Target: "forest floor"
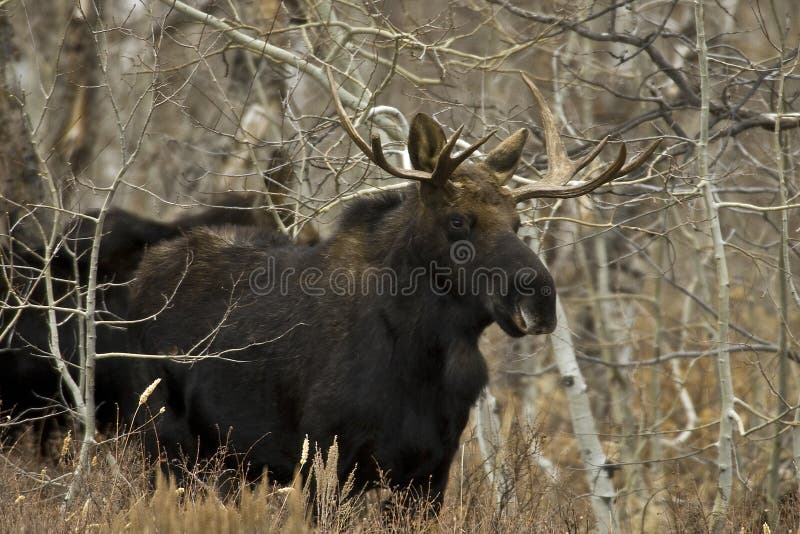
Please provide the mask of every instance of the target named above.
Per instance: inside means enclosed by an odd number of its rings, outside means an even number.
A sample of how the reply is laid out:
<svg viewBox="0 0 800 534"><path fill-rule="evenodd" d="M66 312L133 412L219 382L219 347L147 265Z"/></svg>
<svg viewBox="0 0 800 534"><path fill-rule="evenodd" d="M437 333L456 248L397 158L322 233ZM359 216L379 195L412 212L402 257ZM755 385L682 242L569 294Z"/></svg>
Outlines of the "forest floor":
<svg viewBox="0 0 800 534"><path fill-rule="evenodd" d="M302 484L299 476L292 487L279 487L265 480L254 483L241 483L241 472L228 467L222 455L184 472L179 483L145 460L136 436L105 440L98 448L80 498L65 510L62 501L76 461L77 446L70 434L58 433L41 446L35 429L29 427L19 434L4 433L0 453L0 533L132 532L139 533L340 532L498 532L577 533L597 531L583 475L579 470L563 470L557 480L544 472L530 453L532 440L518 440L516 453L505 454L504 470L515 485L514 497L494 491L471 438L466 440L460 456L454 461L444 507L436 514L422 505L416 508L402 505L412 499L408 493L384 490L360 491L349 481L339 481L334 468L338 450L309 453L310 480L317 489L312 499L309 483ZM709 532L709 489L693 483L681 484L680 473L672 473L669 486L640 505L635 514L621 510L621 532ZM760 490L738 491L731 505L725 532L766 533L764 525L767 516ZM784 498L783 524L770 532L798 532L800 505L795 498Z"/></svg>

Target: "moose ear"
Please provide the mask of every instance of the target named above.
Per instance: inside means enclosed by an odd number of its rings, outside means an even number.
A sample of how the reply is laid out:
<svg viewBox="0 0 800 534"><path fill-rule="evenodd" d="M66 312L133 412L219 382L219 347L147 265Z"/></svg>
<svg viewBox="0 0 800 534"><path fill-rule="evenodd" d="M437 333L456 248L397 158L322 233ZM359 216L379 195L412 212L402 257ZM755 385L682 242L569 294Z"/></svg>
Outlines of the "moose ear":
<svg viewBox="0 0 800 534"><path fill-rule="evenodd" d="M520 129L506 139L490 152L483 162L493 174L498 183L503 184L513 175L520 161L522 153L528 134L527 129Z"/></svg>
<svg viewBox="0 0 800 534"><path fill-rule="evenodd" d="M433 118L426 114L418 113L413 117L410 129L408 143L408 149L409 155L413 168L421 171L432 172L434 169L439 155L446 142L446 138L444 132L441 127Z"/></svg>

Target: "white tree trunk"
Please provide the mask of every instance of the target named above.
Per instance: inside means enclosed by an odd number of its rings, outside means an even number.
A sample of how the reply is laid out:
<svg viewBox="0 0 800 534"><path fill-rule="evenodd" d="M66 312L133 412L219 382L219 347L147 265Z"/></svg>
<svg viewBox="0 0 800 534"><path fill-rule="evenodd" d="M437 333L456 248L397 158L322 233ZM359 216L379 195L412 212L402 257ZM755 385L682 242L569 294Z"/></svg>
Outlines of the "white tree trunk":
<svg viewBox="0 0 800 534"><path fill-rule="evenodd" d="M697 50L699 62L701 89L700 136L697 148L698 160L698 173L712 236L717 280L717 308L718 318L715 345L716 359L721 399L717 461L718 469L717 492L711 516L711 530L716 533L723 531L733 485L733 453L732 424L734 416L734 396L730 363L729 344L729 280L724 239L722 234L717 204L715 200L713 178L709 170L708 142L709 138L709 111L710 89L704 14L704 0L695 0L695 15L697 35Z"/></svg>
<svg viewBox="0 0 800 534"><path fill-rule="evenodd" d="M550 337L554 355L561 377L561 383L565 386L575 438L586 470L585 472L591 496L591 500L597 523L597 530L601 533L619 532L615 504L617 495L608 470L604 468L607 459L599 439L587 392L587 387L577 362L575 351L567 318L559 300L557 300L556 309L558 323L556 329Z"/></svg>
<svg viewBox="0 0 800 534"><path fill-rule="evenodd" d="M504 469L504 452L506 448L506 443L501 431L501 426L497 411L497 401L488 388L486 388L479 399L476 411L476 434L483 461L483 465L495 495L495 503L499 510L506 503L514 500L513 491L513 481L509 480Z"/></svg>

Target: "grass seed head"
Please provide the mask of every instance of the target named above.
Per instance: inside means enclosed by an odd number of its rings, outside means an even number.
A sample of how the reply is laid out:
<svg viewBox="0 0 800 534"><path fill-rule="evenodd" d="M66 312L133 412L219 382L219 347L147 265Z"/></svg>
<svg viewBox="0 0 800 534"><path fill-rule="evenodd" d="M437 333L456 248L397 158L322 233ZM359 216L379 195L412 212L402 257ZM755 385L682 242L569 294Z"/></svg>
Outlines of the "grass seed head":
<svg viewBox="0 0 800 534"><path fill-rule="evenodd" d="M61 463L63 462L67 454L68 454L72 439L71 436L71 430L69 430L64 438L59 456L58 462Z"/></svg>
<svg viewBox="0 0 800 534"><path fill-rule="evenodd" d="M157 378L143 391L139 398L139 406L145 404L150 396L161 381L161 378Z"/></svg>
<svg viewBox="0 0 800 534"><path fill-rule="evenodd" d="M309 439L306 433L302 446L301 452L300 463L299 461L301 467L306 463L308 459L309 449Z"/></svg>

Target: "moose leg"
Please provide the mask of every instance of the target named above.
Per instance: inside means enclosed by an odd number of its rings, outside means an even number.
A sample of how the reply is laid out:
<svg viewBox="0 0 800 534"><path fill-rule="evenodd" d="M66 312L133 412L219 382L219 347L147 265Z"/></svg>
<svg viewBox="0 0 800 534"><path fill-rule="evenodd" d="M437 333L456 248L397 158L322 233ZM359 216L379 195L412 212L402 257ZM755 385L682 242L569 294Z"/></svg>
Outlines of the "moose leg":
<svg viewBox="0 0 800 534"><path fill-rule="evenodd" d="M449 475L450 468L456 449L445 452L444 458L436 467L428 479L415 485L418 493L421 499L421 504L429 503L431 512L438 513L444 501L444 495Z"/></svg>
<svg viewBox="0 0 800 534"><path fill-rule="evenodd" d="M432 471L426 475L421 475L405 480L393 480L393 485L399 493L405 492L404 496L395 495L384 502L384 513L389 515L408 510L425 516L438 514L444 501L444 495L449 476L450 467L457 448L454 448L445 452L441 460L437 463Z"/></svg>

